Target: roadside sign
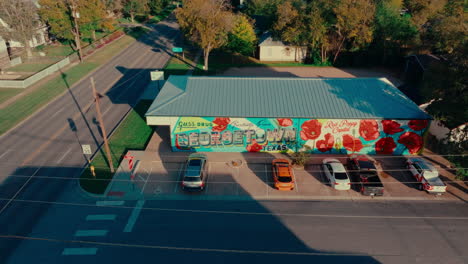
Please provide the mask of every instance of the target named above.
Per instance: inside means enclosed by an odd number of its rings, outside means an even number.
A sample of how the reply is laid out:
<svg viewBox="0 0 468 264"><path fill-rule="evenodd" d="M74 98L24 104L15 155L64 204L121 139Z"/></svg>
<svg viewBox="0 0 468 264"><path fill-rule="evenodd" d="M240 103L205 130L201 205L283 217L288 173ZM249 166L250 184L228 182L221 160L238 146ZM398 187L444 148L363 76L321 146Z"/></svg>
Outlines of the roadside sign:
<svg viewBox="0 0 468 264"><path fill-rule="evenodd" d="M151 80L154 81L160 80L164 80L164 72L162 71L152 71L150 72L151 78Z"/></svg>
<svg viewBox="0 0 468 264"><path fill-rule="evenodd" d="M82 145L83 154L87 155L91 155L92 154L91 147L90 145Z"/></svg>
<svg viewBox="0 0 468 264"><path fill-rule="evenodd" d="M182 53L183 52L183 48L179 47L173 47L172 50L172 52L177 53Z"/></svg>

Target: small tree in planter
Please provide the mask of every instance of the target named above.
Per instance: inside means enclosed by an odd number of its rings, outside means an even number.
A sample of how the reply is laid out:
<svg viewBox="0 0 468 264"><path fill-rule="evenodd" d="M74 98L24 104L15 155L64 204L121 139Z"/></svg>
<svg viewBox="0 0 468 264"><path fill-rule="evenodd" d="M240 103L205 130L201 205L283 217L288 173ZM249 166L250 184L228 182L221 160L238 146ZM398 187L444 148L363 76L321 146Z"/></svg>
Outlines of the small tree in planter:
<svg viewBox="0 0 468 264"><path fill-rule="evenodd" d="M293 161L293 165L296 167L304 167L309 159L310 157L308 152L312 149L309 146L305 145L304 146L304 151L300 151L293 153L292 157Z"/></svg>

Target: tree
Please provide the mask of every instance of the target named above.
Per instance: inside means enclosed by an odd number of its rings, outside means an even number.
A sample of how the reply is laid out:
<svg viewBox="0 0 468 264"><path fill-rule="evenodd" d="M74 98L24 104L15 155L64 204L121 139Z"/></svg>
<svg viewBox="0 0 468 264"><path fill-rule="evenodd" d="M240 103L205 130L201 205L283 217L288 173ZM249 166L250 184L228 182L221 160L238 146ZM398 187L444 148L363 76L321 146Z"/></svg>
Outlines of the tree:
<svg viewBox="0 0 468 264"><path fill-rule="evenodd" d="M441 54L447 53L450 54L468 43L468 32L467 17L464 11L463 1L455 0L448 3L444 10L428 21L429 26L427 32L423 35L425 44L430 47L433 52Z"/></svg>
<svg viewBox="0 0 468 264"><path fill-rule="evenodd" d="M228 39L227 43L226 48L233 52L237 52L244 55L248 56L252 55L256 47L255 45L257 40L252 21L248 17L244 15L236 15L234 21L234 26L232 30L228 35Z"/></svg>
<svg viewBox="0 0 468 264"><path fill-rule="evenodd" d="M265 22L266 29L270 29L270 28L276 20L277 10L278 12L278 6L286 0L245 0L245 13L252 17L253 16L259 16L264 18Z"/></svg>
<svg viewBox="0 0 468 264"><path fill-rule="evenodd" d="M219 48L226 44L228 38L228 34L232 29L233 14L228 8L228 6L225 0L185 0L183 3L183 7L178 9L176 12L176 17L180 25L191 40L200 45L204 52L204 70L208 70L208 61L210 53L213 49Z"/></svg>
<svg viewBox="0 0 468 264"><path fill-rule="evenodd" d="M79 23L80 27L80 32L82 37L91 38L96 41L95 31L99 30L113 30L113 24L111 19L107 18L107 16L104 3L100 0L82 0L77 2L77 8L80 13Z"/></svg>
<svg viewBox="0 0 468 264"><path fill-rule="evenodd" d="M404 0L404 6L408 9L411 16L411 20L416 26L419 30L423 30L423 27L429 19L433 16L439 11L443 9L447 2L447 0Z"/></svg>
<svg viewBox="0 0 468 264"><path fill-rule="evenodd" d="M333 10L336 16L335 33L337 34L336 41L337 40L333 62L335 62L338 56L342 50L345 43L349 46L351 50L358 50L371 42L373 37L372 24L374 20L375 10L375 6L371 0L341 0L337 6Z"/></svg>
<svg viewBox="0 0 468 264"><path fill-rule="evenodd" d="M328 59L328 52L329 44L328 39L329 23L324 19L323 9L321 9L317 2L312 2L310 9L310 13L308 16L308 37L307 37L309 45L313 51L320 50L320 63L325 64Z"/></svg>
<svg viewBox="0 0 468 264"><path fill-rule="evenodd" d="M141 14L147 12L148 4L148 0L124 0L123 5L123 11L125 15L130 16L132 24L134 21L134 19L137 14Z"/></svg>
<svg viewBox="0 0 468 264"><path fill-rule="evenodd" d="M422 90L424 96L427 101L432 101L426 110L432 115L438 119L444 122L447 127L454 128L465 123L468 118L468 90L467 86L468 82L468 60L466 56L468 49L465 44L459 51L455 51L448 57L448 61L444 63L431 65L429 71L424 80Z"/></svg>
<svg viewBox="0 0 468 264"><path fill-rule="evenodd" d="M123 6L122 5L122 0L104 0L105 7L108 14L113 15L120 15L122 11Z"/></svg>
<svg viewBox="0 0 468 264"><path fill-rule="evenodd" d="M40 22L37 13L37 8L32 1L22 0L0 0L0 16L6 25L2 26L0 23L0 35L7 40L14 40L23 43L28 57L32 56L32 54L30 42L38 29Z"/></svg>
<svg viewBox="0 0 468 264"><path fill-rule="evenodd" d="M273 28L276 33L280 38L284 42L292 45L296 47L296 56L298 47L307 45L308 39L308 27L306 23L306 8L305 4L301 1L286 1L278 7L278 12L277 14L278 18ZM297 58L294 59L297 61Z"/></svg>
<svg viewBox="0 0 468 264"><path fill-rule="evenodd" d="M157 15L161 13L164 8L168 5L168 0L148 0L148 7L151 15Z"/></svg>
<svg viewBox="0 0 468 264"><path fill-rule="evenodd" d="M388 54L394 52L399 53L400 48L405 46L412 42L417 37L418 33L417 29L411 22L409 17L400 15L400 10L390 1L382 1L377 5L375 19L374 45L382 54L382 62L384 65L387 60Z"/></svg>

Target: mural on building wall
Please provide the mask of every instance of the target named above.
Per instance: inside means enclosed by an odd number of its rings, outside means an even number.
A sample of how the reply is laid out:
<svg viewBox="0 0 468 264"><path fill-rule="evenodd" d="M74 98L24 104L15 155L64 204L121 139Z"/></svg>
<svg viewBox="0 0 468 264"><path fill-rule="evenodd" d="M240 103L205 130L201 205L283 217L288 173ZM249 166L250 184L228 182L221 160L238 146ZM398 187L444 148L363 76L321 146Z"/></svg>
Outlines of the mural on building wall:
<svg viewBox="0 0 468 264"><path fill-rule="evenodd" d="M172 146L174 151L227 152L293 152L306 150L306 146L310 147L310 152L317 153L347 154L351 153L399 155L404 154L418 154L423 148L423 134L428 126L428 120L379 120L313 119L263 118L190 117L181 117L172 129L171 138Z"/></svg>

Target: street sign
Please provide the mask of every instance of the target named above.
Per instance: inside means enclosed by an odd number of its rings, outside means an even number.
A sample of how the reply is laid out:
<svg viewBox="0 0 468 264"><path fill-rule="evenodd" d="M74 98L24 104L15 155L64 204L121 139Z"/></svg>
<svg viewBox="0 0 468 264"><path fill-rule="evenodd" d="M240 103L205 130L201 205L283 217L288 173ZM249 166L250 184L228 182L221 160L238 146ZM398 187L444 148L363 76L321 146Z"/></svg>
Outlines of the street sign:
<svg viewBox="0 0 468 264"><path fill-rule="evenodd" d="M83 154L87 155L91 155L92 154L91 147L90 145L82 145Z"/></svg>
<svg viewBox="0 0 468 264"><path fill-rule="evenodd" d="M172 52L177 53L182 53L183 52L183 48L179 47L173 47L172 50Z"/></svg>
<svg viewBox="0 0 468 264"><path fill-rule="evenodd" d="M162 71L152 71L150 72L151 78L151 80L154 81L160 80L164 80L164 72Z"/></svg>

